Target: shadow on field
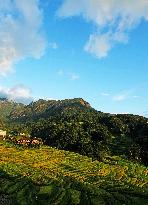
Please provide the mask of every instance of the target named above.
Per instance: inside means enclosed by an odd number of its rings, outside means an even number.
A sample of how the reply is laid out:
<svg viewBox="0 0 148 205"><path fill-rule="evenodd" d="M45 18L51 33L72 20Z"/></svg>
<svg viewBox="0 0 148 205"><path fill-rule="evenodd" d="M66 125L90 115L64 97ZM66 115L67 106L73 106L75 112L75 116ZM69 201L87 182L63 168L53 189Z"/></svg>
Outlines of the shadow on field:
<svg viewBox="0 0 148 205"><path fill-rule="evenodd" d="M101 188L95 187L89 184L81 183L76 181L71 178L67 177L57 181L52 179L46 184L42 184L40 185L36 184L31 180L26 177L18 176L14 177L9 175L2 170L0 170L0 205L59 205L74 205L78 204L83 205L126 205L147 205L148 199L148 195L140 189L128 188L115 187L111 186L104 186Z"/></svg>
<svg viewBox="0 0 148 205"><path fill-rule="evenodd" d="M28 205L35 204L35 198L36 194L39 189L36 185L33 184L33 182L25 177L20 176L14 177L11 176L2 170L0 170L0 205Z"/></svg>

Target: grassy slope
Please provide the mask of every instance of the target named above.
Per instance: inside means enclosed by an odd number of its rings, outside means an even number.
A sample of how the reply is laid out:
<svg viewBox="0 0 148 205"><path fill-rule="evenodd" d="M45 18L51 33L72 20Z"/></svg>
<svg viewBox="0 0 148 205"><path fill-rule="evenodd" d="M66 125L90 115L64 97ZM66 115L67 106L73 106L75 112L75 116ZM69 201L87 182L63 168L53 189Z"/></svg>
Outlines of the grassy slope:
<svg viewBox="0 0 148 205"><path fill-rule="evenodd" d="M113 159L105 163L96 161L92 162L90 158L70 152L58 150L53 148L43 146L41 149L22 149L13 147L9 145L4 145L1 141L0 146L0 204L6 204L31 205L36 204L40 205L53 204L65 205L74 204L107 205L105 204L121 205L125 204L144 205L148 204L148 170L144 166L124 161L116 157Z"/></svg>

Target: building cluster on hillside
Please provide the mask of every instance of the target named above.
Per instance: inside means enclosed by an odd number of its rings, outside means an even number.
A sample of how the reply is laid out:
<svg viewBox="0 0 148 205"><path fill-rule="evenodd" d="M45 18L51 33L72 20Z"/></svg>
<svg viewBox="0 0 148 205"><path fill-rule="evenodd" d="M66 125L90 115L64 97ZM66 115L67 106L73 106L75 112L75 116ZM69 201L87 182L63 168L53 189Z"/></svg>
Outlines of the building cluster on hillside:
<svg viewBox="0 0 148 205"><path fill-rule="evenodd" d="M5 132L7 131L1 130L0 131L0 138L5 138L7 133Z"/></svg>

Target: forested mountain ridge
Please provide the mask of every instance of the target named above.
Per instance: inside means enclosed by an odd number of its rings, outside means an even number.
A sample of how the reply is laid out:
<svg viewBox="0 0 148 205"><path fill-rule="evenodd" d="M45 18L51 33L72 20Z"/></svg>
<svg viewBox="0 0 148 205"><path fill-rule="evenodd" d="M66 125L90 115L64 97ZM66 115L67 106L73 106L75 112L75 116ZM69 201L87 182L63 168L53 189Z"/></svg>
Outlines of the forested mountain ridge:
<svg viewBox="0 0 148 205"><path fill-rule="evenodd" d="M80 98L74 98L76 99L57 100L50 100L46 101L41 99L28 105L16 104L18 103L4 101L1 103L3 106L0 112L7 113L0 116L5 116L5 126L8 132L13 131L27 133L33 137L38 137L43 140L44 144L61 149L77 152L83 155L86 155L93 158L93 159L102 160L106 157L116 155L148 165L148 119L142 116L127 114L121 114L115 115L98 111L91 107L89 103ZM1 123L1 127L3 127L3 123Z"/></svg>
<svg viewBox="0 0 148 205"><path fill-rule="evenodd" d="M35 102L33 102L28 105L24 107L24 109L19 110L19 111L15 109L10 113L9 118L11 120L25 121L28 120L37 120L41 118L47 118L51 116L56 116L60 114L66 113L70 111L74 111L85 110L95 111L96 110L92 108L89 103L88 103L81 98L74 98L76 99L57 100L45 100L41 99Z"/></svg>

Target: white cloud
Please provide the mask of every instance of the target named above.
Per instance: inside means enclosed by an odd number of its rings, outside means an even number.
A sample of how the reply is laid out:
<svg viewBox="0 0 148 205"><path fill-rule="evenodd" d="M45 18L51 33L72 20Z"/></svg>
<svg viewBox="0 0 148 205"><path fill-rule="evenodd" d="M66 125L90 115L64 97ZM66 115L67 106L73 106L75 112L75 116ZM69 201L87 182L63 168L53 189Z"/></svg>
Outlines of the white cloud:
<svg viewBox="0 0 148 205"><path fill-rule="evenodd" d="M109 52L114 46L115 43L117 42L121 42L126 43L127 41L127 37L120 33L103 33L105 34L100 34L90 35L89 41L86 44L84 48L84 50L90 53L98 58L103 58L107 56Z"/></svg>
<svg viewBox="0 0 148 205"><path fill-rule="evenodd" d="M78 75L74 73L72 74L70 74L70 78L69 79L73 81L76 80L78 80L80 78L79 75Z"/></svg>
<svg viewBox="0 0 148 205"><path fill-rule="evenodd" d="M111 95L108 93L102 92L101 95L107 97Z"/></svg>
<svg viewBox="0 0 148 205"><path fill-rule="evenodd" d="M114 96L113 99L115 101L123 101L127 99L129 97L128 94L124 93L125 94L119 94Z"/></svg>
<svg viewBox="0 0 148 205"><path fill-rule="evenodd" d="M94 55L99 58L106 57L108 53L112 46L111 45L110 41L109 36L105 34L106 35L101 35L99 36L95 35L91 35L88 42L87 43L84 48L84 50Z"/></svg>
<svg viewBox="0 0 148 205"><path fill-rule="evenodd" d="M49 48L51 48L55 50L58 49L58 44L55 42L50 42L49 44Z"/></svg>
<svg viewBox="0 0 148 205"><path fill-rule="evenodd" d="M117 102L123 101L129 99L136 99L140 97L137 95L132 95L134 91L133 89L130 89L126 91L123 91L120 93L113 96L112 99L115 101L119 101Z"/></svg>
<svg viewBox="0 0 148 205"><path fill-rule="evenodd" d="M34 99L31 96L31 90L23 85L19 85L15 86L11 88L2 87L1 85L0 90L0 98L6 98L6 99L21 103L27 104L31 102Z"/></svg>
<svg viewBox="0 0 148 205"><path fill-rule="evenodd" d="M116 0L63 0L63 3L57 12L58 16L65 18L68 17L75 16L79 15L83 17L86 21L91 22L96 26L96 30L94 34L91 34L89 39L84 48L88 52L94 55L98 58L107 57L108 53L113 47L117 43L126 43L128 40L128 35L129 31L135 27L143 20L148 21L148 1L146 0L134 1L136 0L126 0L122 1Z"/></svg>
<svg viewBox="0 0 148 205"><path fill-rule="evenodd" d="M45 101L52 100L57 101L59 99L51 98L53 97L41 96L36 96L36 98L35 96L33 100L34 102L39 100L40 99L47 100Z"/></svg>
<svg viewBox="0 0 148 205"><path fill-rule="evenodd" d="M135 95L131 97L135 98L139 98L141 96Z"/></svg>
<svg viewBox="0 0 148 205"><path fill-rule="evenodd" d="M57 73L59 76L63 76L64 75L64 71L61 69L60 70L59 69Z"/></svg>
<svg viewBox="0 0 148 205"><path fill-rule="evenodd" d="M63 70L64 69L59 69L61 70L58 70L57 74L60 76L68 78L70 80L75 81L73 80L77 80L81 77L77 74L75 73L68 73Z"/></svg>
<svg viewBox="0 0 148 205"><path fill-rule="evenodd" d="M4 75L12 70L14 64L18 62L18 61L27 57L40 58L44 53L46 45L46 42L43 35L41 30L42 26L43 16L42 11L39 7L39 0L28 0L30 1L22 0L4 0L6 1L0 0L0 75Z"/></svg>

